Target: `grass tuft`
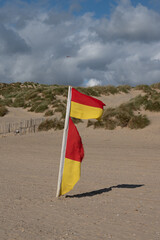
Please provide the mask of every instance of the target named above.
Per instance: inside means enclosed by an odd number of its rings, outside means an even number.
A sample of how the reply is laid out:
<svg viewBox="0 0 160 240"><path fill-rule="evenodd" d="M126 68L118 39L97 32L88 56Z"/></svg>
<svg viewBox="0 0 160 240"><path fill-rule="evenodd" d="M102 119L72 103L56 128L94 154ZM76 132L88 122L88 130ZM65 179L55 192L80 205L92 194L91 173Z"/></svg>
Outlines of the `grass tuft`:
<svg viewBox="0 0 160 240"><path fill-rule="evenodd" d="M72 120L74 124L82 123L83 121L81 119L73 118L72 116Z"/></svg>
<svg viewBox="0 0 160 240"><path fill-rule="evenodd" d="M39 105L38 106L35 110L36 113L41 113L48 109L48 104L47 103L43 103L43 102Z"/></svg>
<svg viewBox="0 0 160 240"><path fill-rule="evenodd" d="M25 102L24 97L18 97L14 100L13 105L13 107L17 107L15 108L20 107L24 107L25 106Z"/></svg>
<svg viewBox="0 0 160 240"><path fill-rule="evenodd" d="M65 117L66 111L66 106L61 103L62 104L60 104L55 108L55 112L60 112L61 114L62 119L66 118Z"/></svg>
<svg viewBox="0 0 160 240"><path fill-rule="evenodd" d="M60 130L64 128L64 122L59 120L56 118L52 119L48 120L48 119L41 123L38 128L38 131L47 131L51 129Z"/></svg>
<svg viewBox="0 0 160 240"><path fill-rule="evenodd" d="M141 129L149 125L150 123L149 119L145 116L147 115L140 115L136 116L133 116L130 120L128 124L128 127L132 129Z"/></svg>
<svg viewBox="0 0 160 240"><path fill-rule="evenodd" d="M53 110L48 110L45 112L45 116L53 116L54 115Z"/></svg>
<svg viewBox="0 0 160 240"><path fill-rule="evenodd" d="M132 88L128 85L121 85L117 87L117 90L120 92L129 93L129 92Z"/></svg>
<svg viewBox="0 0 160 240"><path fill-rule="evenodd" d="M149 85L145 85L143 84L141 85L137 85L135 88L135 90L141 90L145 92L146 93L153 91L152 90L152 89Z"/></svg>
<svg viewBox="0 0 160 240"><path fill-rule="evenodd" d="M152 84L151 87L155 89L160 89L160 82L158 83Z"/></svg>
<svg viewBox="0 0 160 240"><path fill-rule="evenodd" d="M93 126L94 125L94 121L90 120L88 120L87 125L87 127Z"/></svg>
<svg viewBox="0 0 160 240"><path fill-rule="evenodd" d="M8 109L4 106L0 106L0 117L1 117L5 116L8 112Z"/></svg>
<svg viewBox="0 0 160 240"><path fill-rule="evenodd" d="M153 101L149 100L147 104L145 106L145 110L148 110L152 112L159 112L160 110L160 102L156 101Z"/></svg>

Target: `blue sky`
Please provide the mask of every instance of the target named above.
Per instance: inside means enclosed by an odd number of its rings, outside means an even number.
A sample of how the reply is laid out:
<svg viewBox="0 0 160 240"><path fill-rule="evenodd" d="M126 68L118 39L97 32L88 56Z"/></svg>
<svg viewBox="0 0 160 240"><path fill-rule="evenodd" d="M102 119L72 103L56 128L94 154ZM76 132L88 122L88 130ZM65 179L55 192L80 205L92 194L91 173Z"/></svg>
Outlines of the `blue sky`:
<svg viewBox="0 0 160 240"><path fill-rule="evenodd" d="M83 0L81 1L77 1L78 4L79 2L79 9L75 10L74 14L78 14L81 15L85 13L86 12L93 12L95 15L95 17L100 18L104 16L108 16L109 17L112 12L117 5L118 5L119 1L117 0ZM158 0L140 0L142 1L135 0L131 0L131 2L133 6L137 6L139 4L143 4L141 5L148 7L146 8L152 9L156 11L159 11L160 9L160 1ZM69 7L71 3L71 1L67 1L63 0L64 1L57 1L59 2L58 5L65 9L69 9ZM73 0L72 2L74 2Z"/></svg>
<svg viewBox="0 0 160 240"><path fill-rule="evenodd" d="M109 17L112 12L117 5L119 4L120 0L22 0L18 1L12 0L0 0L0 6L4 6L6 4L10 2L14 3L15 5L19 3L26 3L30 5L34 5L49 8L47 9L55 8L60 11L70 11L70 7L73 6L72 13L76 15L82 15L87 12L93 12L95 17L98 18L105 17L103 16L107 16ZM131 4L135 7L139 4L141 4L146 7L155 11L159 12L160 10L160 1L158 0L130 0Z"/></svg>
<svg viewBox="0 0 160 240"><path fill-rule="evenodd" d="M69 84L75 86L92 86L97 84L102 85L115 85L128 84L132 85L143 84L149 84L160 81L160 0L143 0L139 1L123 0L54 0L41 0L37 1L33 0L0 0L0 82L33 81L41 83L54 84Z"/></svg>
<svg viewBox="0 0 160 240"><path fill-rule="evenodd" d="M78 15L82 15L87 12L92 12L96 15L94 16L98 18L105 16L110 16L111 13L114 9L119 3L121 1L117 0L21 0L20 2L24 2L30 4L30 5L34 4L45 7L49 6L49 9L53 8L51 7L56 7L59 11L61 10L68 11L70 10L70 6L74 6L73 11L74 14ZM141 4L146 7L155 11L159 12L160 8L160 1L158 0L130 0L131 4L135 7L139 4ZM4 5L7 2L14 2L14 0L1 0L0 3ZM19 1L15 1L15 5L16 3Z"/></svg>

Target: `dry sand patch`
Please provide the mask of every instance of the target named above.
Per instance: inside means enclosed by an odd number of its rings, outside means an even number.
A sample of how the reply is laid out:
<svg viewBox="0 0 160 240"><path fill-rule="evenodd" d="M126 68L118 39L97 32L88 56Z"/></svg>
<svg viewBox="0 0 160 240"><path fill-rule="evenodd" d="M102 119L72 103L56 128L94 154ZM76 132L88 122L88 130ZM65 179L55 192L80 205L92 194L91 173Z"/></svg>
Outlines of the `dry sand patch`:
<svg viewBox="0 0 160 240"><path fill-rule="evenodd" d="M57 182L62 135L62 131L52 131L45 133L30 134L23 136L11 136L4 138L0 138L0 158L1 194L0 198L1 206L1 224L0 235L3 240L14 239L31 239L35 240L44 239L91 239L95 240L104 239L131 239L148 240L160 238L160 207L159 202L160 194L159 190L160 178L160 158L159 134L152 133L152 125L142 130L131 130L127 129L110 131L104 130L93 130L90 128L84 128L83 123L78 126L84 144L85 152L85 157L82 166L82 175L80 181L70 193L68 197L55 198Z"/></svg>
<svg viewBox="0 0 160 240"><path fill-rule="evenodd" d="M134 90L134 89L132 90L128 93L123 93L113 94L106 96L102 96L98 98L106 104L106 108L109 107L117 107L123 103L125 103L129 101L130 99L134 98L139 95L145 95L145 93L139 90Z"/></svg>
<svg viewBox="0 0 160 240"><path fill-rule="evenodd" d="M28 120L32 118L34 119L38 118L42 118L44 115L43 113L39 113L31 112L27 111L27 109L19 108L7 107L9 111L5 116L1 117L0 118L0 124L2 124L10 122L10 123L13 122L19 122L23 120Z"/></svg>

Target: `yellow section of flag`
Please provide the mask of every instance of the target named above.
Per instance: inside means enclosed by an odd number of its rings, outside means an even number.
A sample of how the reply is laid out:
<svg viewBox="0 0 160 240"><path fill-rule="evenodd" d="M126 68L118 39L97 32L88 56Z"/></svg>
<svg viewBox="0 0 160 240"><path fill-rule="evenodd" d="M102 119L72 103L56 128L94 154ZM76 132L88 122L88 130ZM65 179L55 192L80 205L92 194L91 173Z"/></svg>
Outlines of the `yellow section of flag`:
<svg viewBox="0 0 160 240"><path fill-rule="evenodd" d="M80 178L81 172L81 162L72 160L71 159L65 158L63 174L61 186L60 195L63 195L67 193L68 192L73 189L74 185L77 183Z"/></svg>
<svg viewBox="0 0 160 240"><path fill-rule="evenodd" d="M103 110L102 108L94 107L82 104L75 102L71 102L71 105L70 116L75 118L82 119L97 119L101 118L102 114L103 114Z"/></svg>

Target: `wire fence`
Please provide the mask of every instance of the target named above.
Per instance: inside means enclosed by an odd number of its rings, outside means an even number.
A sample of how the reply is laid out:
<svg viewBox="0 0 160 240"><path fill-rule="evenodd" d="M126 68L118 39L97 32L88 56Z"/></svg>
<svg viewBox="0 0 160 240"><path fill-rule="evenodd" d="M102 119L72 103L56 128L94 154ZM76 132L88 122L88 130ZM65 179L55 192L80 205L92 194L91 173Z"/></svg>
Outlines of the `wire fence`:
<svg viewBox="0 0 160 240"><path fill-rule="evenodd" d="M34 133L38 131L38 128L40 124L46 120L46 118L37 118L39 119L35 119L23 120L19 122L9 122L0 124L0 135L5 135L10 133L19 134Z"/></svg>

